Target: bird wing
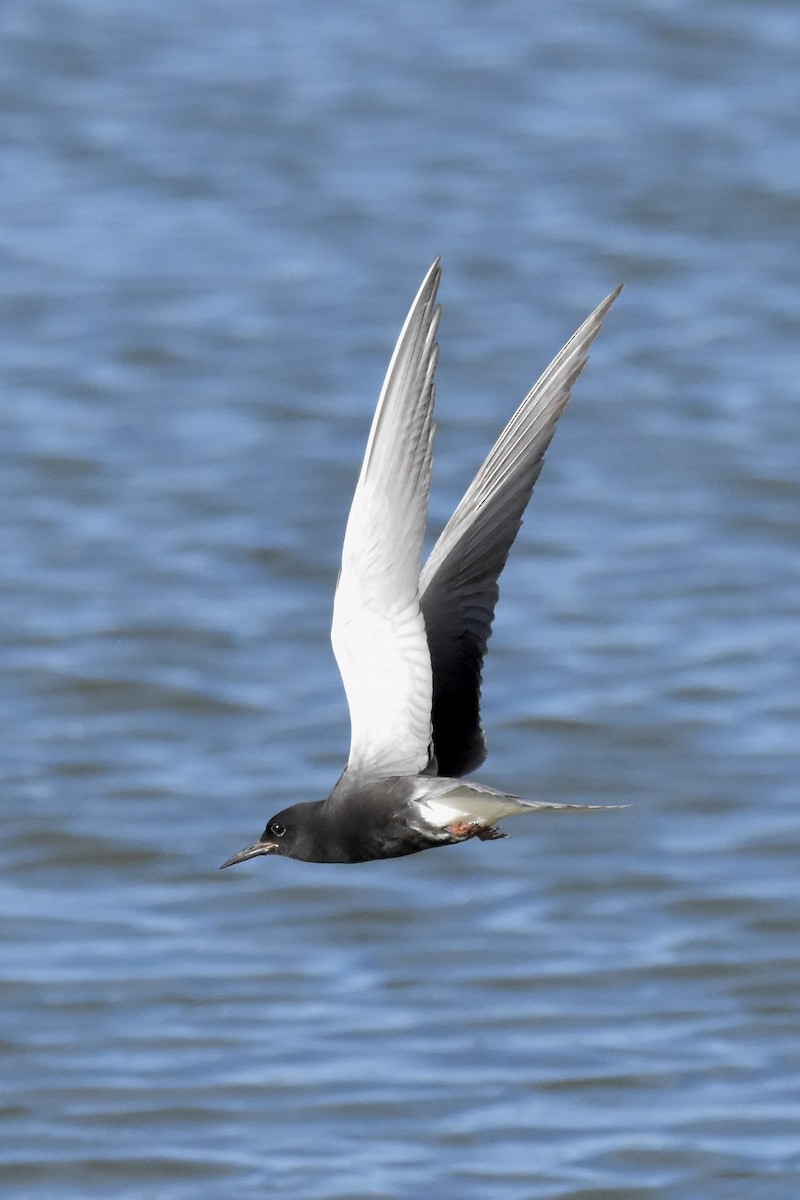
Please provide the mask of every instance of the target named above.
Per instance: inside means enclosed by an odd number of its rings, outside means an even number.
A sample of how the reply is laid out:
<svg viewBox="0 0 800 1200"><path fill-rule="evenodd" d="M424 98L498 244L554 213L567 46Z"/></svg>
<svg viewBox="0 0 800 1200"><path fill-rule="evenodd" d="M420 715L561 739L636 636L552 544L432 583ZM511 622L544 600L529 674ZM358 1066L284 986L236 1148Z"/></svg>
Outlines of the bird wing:
<svg viewBox="0 0 800 1200"><path fill-rule="evenodd" d="M334 601L332 643L348 702L352 727L348 770L388 776L418 773L428 765L431 736L432 670L418 590L432 456L434 387L433 378L439 348L435 340L440 310L434 303L441 272L438 258L431 266L410 309L391 358L374 417L345 532L341 569Z"/></svg>
<svg viewBox="0 0 800 1200"><path fill-rule="evenodd" d="M601 328L603 318L621 289L617 289L593 311L539 378L501 434L436 543L424 567L420 582L420 593L433 669L433 747L439 775L458 777L475 769L486 757L485 737L480 724L480 692L483 662L498 597L498 580L521 522L558 419L570 397L571 388L587 361L589 347Z"/></svg>

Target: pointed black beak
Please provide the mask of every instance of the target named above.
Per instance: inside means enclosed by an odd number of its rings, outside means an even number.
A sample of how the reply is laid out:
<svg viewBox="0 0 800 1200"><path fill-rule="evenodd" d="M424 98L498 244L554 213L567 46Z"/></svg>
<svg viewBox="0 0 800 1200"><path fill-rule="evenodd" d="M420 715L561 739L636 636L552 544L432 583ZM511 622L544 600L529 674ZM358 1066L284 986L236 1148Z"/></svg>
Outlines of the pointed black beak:
<svg viewBox="0 0 800 1200"><path fill-rule="evenodd" d="M258 856L271 854L278 850L277 843L260 841L249 846L235 854L223 863L219 869L223 869L228 867Z"/></svg>

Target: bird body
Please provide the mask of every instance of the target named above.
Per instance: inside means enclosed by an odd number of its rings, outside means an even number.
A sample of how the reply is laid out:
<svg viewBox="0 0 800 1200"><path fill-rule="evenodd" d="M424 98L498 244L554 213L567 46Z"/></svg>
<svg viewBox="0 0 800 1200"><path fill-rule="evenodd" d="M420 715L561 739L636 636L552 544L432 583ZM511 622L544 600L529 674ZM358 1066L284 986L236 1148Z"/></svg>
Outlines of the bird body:
<svg viewBox="0 0 800 1200"><path fill-rule="evenodd" d="M523 812L600 807L524 800L462 778L482 763L487 752L479 715L482 666L498 596L498 580L519 527L556 425L617 290L596 308L540 377L501 434L421 569L421 557L432 463L434 384L440 311L435 301L440 275L438 258L428 271L401 330L379 398L347 524L334 603L332 642L350 710L351 742L347 766L328 799L295 804L273 816L258 841L226 861L225 866L272 853L307 861L347 863L397 857L475 837L485 841L505 836L495 827L498 820Z"/></svg>
<svg viewBox="0 0 800 1200"><path fill-rule="evenodd" d="M349 863L404 856L415 852L476 837L486 841L507 836L495 827L496 822L508 816L533 810L589 807L524 800L470 781L436 776L378 776L349 778L346 770L327 799L296 804L273 817L258 842L234 857L234 862L262 854L283 852L283 846L291 846L291 857L305 861Z"/></svg>

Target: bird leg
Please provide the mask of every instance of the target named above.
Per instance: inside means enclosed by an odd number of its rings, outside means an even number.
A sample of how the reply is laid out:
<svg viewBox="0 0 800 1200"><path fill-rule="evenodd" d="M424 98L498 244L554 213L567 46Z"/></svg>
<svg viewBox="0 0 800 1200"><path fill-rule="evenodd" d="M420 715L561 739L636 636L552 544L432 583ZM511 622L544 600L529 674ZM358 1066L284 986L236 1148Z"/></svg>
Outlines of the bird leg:
<svg viewBox="0 0 800 1200"><path fill-rule="evenodd" d="M508 835L495 826L488 826L476 821L462 820L445 826L446 830L456 839L460 841L475 837L481 840L494 840L504 838Z"/></svg>

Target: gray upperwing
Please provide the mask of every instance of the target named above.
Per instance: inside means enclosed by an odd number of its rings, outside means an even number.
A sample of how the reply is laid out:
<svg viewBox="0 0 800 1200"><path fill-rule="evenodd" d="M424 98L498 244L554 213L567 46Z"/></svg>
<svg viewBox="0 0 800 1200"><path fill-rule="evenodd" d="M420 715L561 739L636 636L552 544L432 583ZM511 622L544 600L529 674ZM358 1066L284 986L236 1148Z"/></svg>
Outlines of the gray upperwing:
<svg viewBox="0 0 800 1200"><path fill-rule="evenodd" d="M499 592L498 580L518 530L558 420L569 399L572 387L587 361L589 349L621 287L609 295L584 322L534 385L499 437L435 545L420 576L420 597L433 669L433 746L439 774L457 778L477 768L486 758L485 738L480 722L480 693L483 663Z"/></svg>

